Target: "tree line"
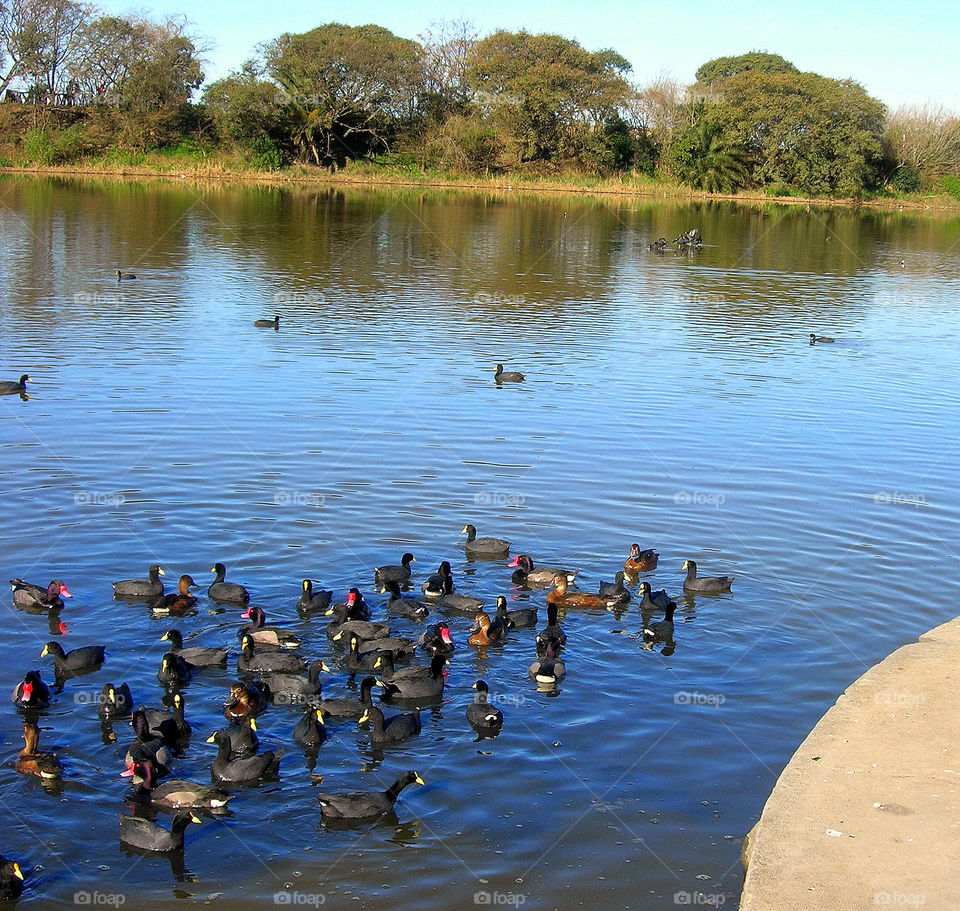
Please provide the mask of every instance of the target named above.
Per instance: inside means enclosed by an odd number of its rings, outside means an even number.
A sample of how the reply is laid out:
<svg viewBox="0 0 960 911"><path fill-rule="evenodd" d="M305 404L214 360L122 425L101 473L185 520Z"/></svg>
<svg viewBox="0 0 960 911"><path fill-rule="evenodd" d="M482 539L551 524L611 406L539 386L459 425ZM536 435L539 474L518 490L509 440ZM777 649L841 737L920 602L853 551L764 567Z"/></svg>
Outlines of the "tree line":
<svg viewBox="0 0 960 911"><path fill-rule="evenodd" d="M857 196L878 191L960 190L960 117L937 108L903 109L892 114L856 82L806 73L776 54L757 52L711 60L700 67L691 87L662 76L643 86L631 80L632 64L612 48L590 51L564 36L500 30L483 37L469 21L438 22L414 42L375 25L353 27L331 22L300 34L285 33L260 45L240 69L202 89L204 48L182 20L154 21L142 16L105 16L93 5L72 0L14 0L0 3L0 98L31 108L29 119L0 116L0 133L57 163L118 147L145 151L191 142L213 151L238 153L255 169L276 169L295 163L334 170L365 159L400 161L415 167L468 175L518 172L533 174L660 175L709 192L734 192L747 188L787 194Z"/></svg>

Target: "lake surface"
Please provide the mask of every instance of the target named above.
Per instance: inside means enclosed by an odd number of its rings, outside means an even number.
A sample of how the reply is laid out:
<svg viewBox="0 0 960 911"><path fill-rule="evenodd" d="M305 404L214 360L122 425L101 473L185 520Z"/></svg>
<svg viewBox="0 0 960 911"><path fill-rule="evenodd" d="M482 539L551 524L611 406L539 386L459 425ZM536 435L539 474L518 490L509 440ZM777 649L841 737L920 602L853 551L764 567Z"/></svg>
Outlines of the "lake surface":
<svg viewBox="0 0 960 911"><path fill-rule="evenodd" d="M31 374L30 398L0 397L3 529L0 577L68 583L65 648L104 642L109 657L98 673L70 680L41 720L41 748L58 751L67 770L61 795L14 772L22 721L11 703L0 717L3 852L30 871L22 905L97 904L149 909L206 902L244 909L276 904L404 910L482 905L656 909L694 903L735 908L741 885L740 848L785 762L838 694L876 660L957 613L960 273L960 220L885 213L404 192L379 193L3 179L0 183L0 379ZM168 591L188 572L205 588L219 559L275 622L299 633L304 656L336 659L320 620L300 621L294 608L306 575L342 595L357 584L382 618L372 570L412 550L416 584L448 558L461 592L543 606L545 593L516 590L504 562L467 561L459 532L468 521L541 562L578 566L583 591L614 577L634 541L661 554L649 581L679 600L674 649L643 649L636 598L624 613L568 611L567 677L557 692L543 694L527 677L535 630L517 630L500 649L467 646L468 618L451 618L456 647L443 704L424 711L421 737L376 756L354 722L334 723L313 767L290 736L298 711L274 706L258 719L263 747L286 746L279 781L237 793L230 816L190 827L182 864L128 853L118 844L128 727L116 724L117 744L104 744L93 702L104 682L128 680L137 703L162 704L156 674L170 620L112 598L110 581L144 576L149 563L163 564ZM316 791L383 789L408 768L427 782L402 793L395 823L338 832L320 824ZM206 783L235 657L224 671L200 672L184 690L194 737L175 774ZM50 682L48 618L19 611L4 598L0 688L7 692L36 666ZM201 600L196 614L177 622L190 644L235 644L240 611ZM507 717L499 738L477 742L463 715L482 675ZM696 558L703 574L735 574L732 595L682 597L680 565ZM645 244L699 226L706 243L697 253L656 255ZM495 362L527 373L524 385L496 387ZM335 668L324 695L346 692L346 678ZM837 337L835 345L808 345L811 330ZM280 332L252 326L279 312ZM135 271L138 280L116 284L115 269Z"/></svg>

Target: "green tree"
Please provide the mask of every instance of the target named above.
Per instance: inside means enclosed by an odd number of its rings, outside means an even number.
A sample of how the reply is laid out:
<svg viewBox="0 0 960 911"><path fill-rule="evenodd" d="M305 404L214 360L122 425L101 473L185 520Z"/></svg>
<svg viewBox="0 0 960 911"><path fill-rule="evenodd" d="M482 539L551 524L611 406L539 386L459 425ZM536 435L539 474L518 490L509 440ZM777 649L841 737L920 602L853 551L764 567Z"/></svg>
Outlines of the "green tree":
<svg viewBox="0 0 960 911"><path fill-rule="evenodd" d="M469 69L475 102L501 126L512 141L519 161L551 160L570 157L581 152L587 135L627 102L631 92L625 76L631 69L630 64L612 49L589 53L577 43L557 35L498 31L476 45Z"/></svg>
<svg viewBox="0 0 960 911"><path fill-rule="evenodd" d="M247 61L239 70L211 84L204 90L203 103L214 124L218 139L247 149L252 154L252 166L269 170L277 169L292 157L291 131L287 122L287 111L283 97L276 84L262 79L255 61Z"/></svg>
<svg viewBox="0 0 960 911"><path fill-rule="evenodd" d="M734 193L747 183L748 171L745 152L725 132L718 122L705 114L699 121L679 133L668 151L668 162L676 177L691 187L709 192Z"/></svg>
<svg viewBox="0 0 960 911"><path fill-rule="evenodd" d="M884 105L851 80L835 80L815 74L783 69L777 73L756 69L740 69L730 76L714 78L708 87L698 83L693 89L707 95L714 106L712 117L734 145L744 148L751 170L751 180L758 185L787 184L812 194L859 195L878 182L882 167L882 141L886 111Z"/></svg>
<svg viewBox="0 0 960 911"><path fill-rule="evenodd" d="M421 49L416 42L401 38L381 26L369 25L354 27L331 23L302 34L284 34L261 47L265 73L283 89L292 138L305 160L331 167L343 165L347 159L360 157L376 149L385 149L402 124L412 118L418 90L422 82Z"/></svg>
<svg viewBox="0 0 960 911"><path fill-rule="evenodd" d="M186 103L203 81L204 75L196 44L186 32L185 23L178 20L169 20L164 23L142 23L141 27L145 33L146 53L132 63L123 86L126 103L133 108L143 110L169 109Z"/></svg>
<svg viewBox="0 0 960 911"><path fill-rule="evenodd" d="M770 74L799 72L796 66L778 55L765 52L754 51L744 55L720 57L703 64L695 73L696 79L700 85L711 85L716 82L744 72L756 72Z"/></svg>
<svg viewBox="0 0 960 911"><path fill-rule="evenodd" d="M82 98L88 103L98 103L129 111L152 111L171 110L186 103L203 80L202 62L196 40L187 33L185 21L178 19L156 22L136 17L101 16L90 21L83 32L83 50L71 70L71 76L81 89Z"/></svg>
<svg viewBox="0 0 960 911"><path fill-rule="evenodd" d="M283 97L274 83L263 80L255 62L247 61L240 69L206 87L203 94L203 102L214 121L219 136L228 141L246 143L265 136L275 135L280 131L283 114Z"/></svg>

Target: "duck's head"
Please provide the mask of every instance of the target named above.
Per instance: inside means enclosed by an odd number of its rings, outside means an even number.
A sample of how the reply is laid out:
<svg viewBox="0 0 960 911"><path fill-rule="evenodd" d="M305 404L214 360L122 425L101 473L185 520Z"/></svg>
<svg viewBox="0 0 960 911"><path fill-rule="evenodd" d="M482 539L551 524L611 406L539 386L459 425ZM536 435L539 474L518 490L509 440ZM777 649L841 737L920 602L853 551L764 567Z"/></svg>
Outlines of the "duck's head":
<svg viewBox="0 0 960 911"><path fill-rule="evenodd" d="M52 599L54 597L69 598L73 597L63 582L59 580L52 580L48 587L48 597Z"/></svg>

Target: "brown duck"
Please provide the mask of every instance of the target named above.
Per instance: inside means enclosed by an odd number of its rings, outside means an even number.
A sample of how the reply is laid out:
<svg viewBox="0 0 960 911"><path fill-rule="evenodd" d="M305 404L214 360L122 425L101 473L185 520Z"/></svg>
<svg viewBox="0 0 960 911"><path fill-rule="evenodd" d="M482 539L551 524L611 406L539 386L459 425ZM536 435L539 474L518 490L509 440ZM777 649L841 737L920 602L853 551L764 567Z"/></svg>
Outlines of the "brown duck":
<svg viewBox="0 0 960 911"><path fill-rule="evenodd" d="M492 624L489 615L482 611L477 613L473 630L467 641L470 645L483 646L498 644L505 640L507 632L505 626Z"/></svg>
<svg viewBox="0 0 960 911"><path fill-rule="evenodd" d="M547 604L567 609L576 608L590 608L607 609L607 600L595 594L577 591L569 592L566 575L558 574L555 578L555 589L547 595Z"/></svg>
<svg viewBox="0 0 960 911"><path fill-rule="evenodd" d="M16 770L23 774L35 775L45 780L59 780L62 776L62 765L54 753L38 752L39 729L37 725L24 722L23 727L24 748L20 751L15 766Z"/></svg>

